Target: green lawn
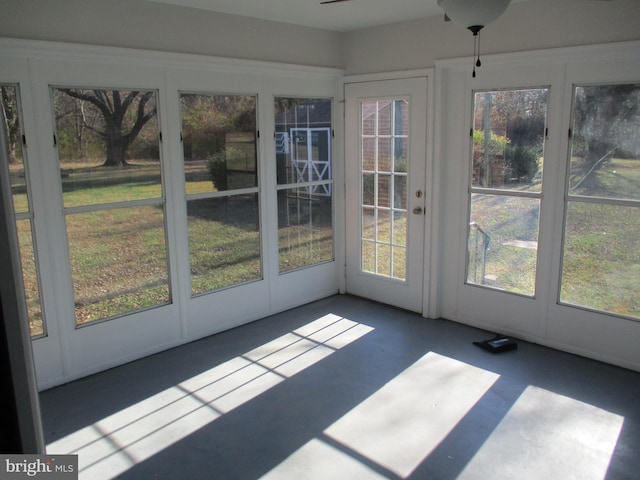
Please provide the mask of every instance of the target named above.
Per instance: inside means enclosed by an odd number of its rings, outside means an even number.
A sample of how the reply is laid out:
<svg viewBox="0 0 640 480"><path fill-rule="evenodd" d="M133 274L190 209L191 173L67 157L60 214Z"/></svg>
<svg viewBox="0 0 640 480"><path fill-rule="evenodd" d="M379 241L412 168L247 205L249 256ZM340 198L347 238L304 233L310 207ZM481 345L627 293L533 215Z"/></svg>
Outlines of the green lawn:
<svg viewBox="0 0 640 480"><path fill-rule="evenodd" d="M122 208L66 215L74 285L77 322L81 324L171 302L165 238L163 206L159 203L151 206ZM640 319L640 208L571 202L567 217L566 248L564 254L561 301ZM257 195L189 202L188 227L192 292L196 294L260 279L262 274ZM486 275L494 280L497 287L523 294L533 294L535 279L538 200L478 195L474 201L473 220L492 236L487 256ZM73 169L63 170L62 180L65 207L146 199L161 199L159 162L133 162L129 168L102 167L96 164L74 165ZM282 272L333 259L333 247L330 210L320 216L293 218L279 224L279 264ZM640 161L613 159L592 173L572 194L640 198ZM42 332L33 255L22 253L32 331L35 336ZM18 167L11 170L16 212L28 212L23 174ZM190 191L212 192L212 184L202 175L201 167L191 172ZM29 221L20 221L21 251L29 252L31 239ZM395 252L393 276L402 278L405 261L404 249L397 247ZM379 269L390 275L391 265L383 246L378 251ZM382 222L378 229L378 239L388 243L390 237L390 222ZM363 258L364 267L370 266L375 251L368 249ZM394 243L404 243L400 235Z"/></svg>
<svg viewBox="0 0 640 480"><path fill-rule="evenodd" d="M171 302L165 240L163 206L158 205L129 207L66 215L74 285L77 323L85 323ZM194 295L262 279L262 263L257 193L187 201L187 208L191 287ZM75 169L62 177L65 206L75 206L158 198L161 190L156 178L157 165L151 162L132 163L130 167L115 169L98 166ZM333 259L333 242L330 216L328 224L309 229L304 223L283 226L279 232L281 243L281 272ZM202 166L196 166L188 172L190 193L214 192L211 181L202 174Z"/></svg>
<svg viewBox="0 0 640 480"><path fill-rule="evenodd" d="M640 319L640 219L640 208L571 201L566 216L565 248L563 256L561 302ZM538 200L484 195L475 195L472 220L490 235L491 239L486 259L487 284L506 290L529 295L534 294L537 247L537 228L539 209ZM640 160L612 159L592 172L571 194L596 197L640 199ZM578 184L585 172L577 162L573 162L572 186Z"/></svg>

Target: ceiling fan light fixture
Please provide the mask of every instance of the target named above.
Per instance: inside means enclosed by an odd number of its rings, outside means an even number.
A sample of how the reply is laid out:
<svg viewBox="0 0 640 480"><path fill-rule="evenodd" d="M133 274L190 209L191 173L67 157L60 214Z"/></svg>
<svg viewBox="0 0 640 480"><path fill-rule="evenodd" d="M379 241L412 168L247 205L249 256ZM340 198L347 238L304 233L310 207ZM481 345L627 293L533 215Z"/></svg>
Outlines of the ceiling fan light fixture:
<svg viewBox="0 0 640 480"><path fill-rule="evenodd" d="M473 33L474 43L474 64L472 76L476 77L476 72L475 68L481 66L479 33L485 26L494 21L502 15L509 4L511 0L438 0L437 3L445 11L445 17L456 23L465 27Z"/></svg>
<svg viewBox="0 0 640 480"><path fill-rule="evenodd" d="M502 15L509 4L511 0L438 0L438 4L452 21L461 25L467 28L476 27L484 27L495 20Z"/></svg>

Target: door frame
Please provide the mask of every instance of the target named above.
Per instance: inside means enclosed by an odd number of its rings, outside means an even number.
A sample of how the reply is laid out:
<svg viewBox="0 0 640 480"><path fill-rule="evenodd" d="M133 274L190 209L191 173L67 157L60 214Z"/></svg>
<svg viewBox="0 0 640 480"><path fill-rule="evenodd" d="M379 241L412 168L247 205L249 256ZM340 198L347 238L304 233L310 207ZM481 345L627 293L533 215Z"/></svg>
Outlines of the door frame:
<svg viewBox="0 0 640 480"><path fill-rule="evenodd" d="M346 117L346 85L371 82L398 81L419 78L426 80L426 109L423 113L425 122L424 176L421 180L424 194L423 204L424 212L422 256L422 279L421 298L418 307L412 308L427 318L437 318L439 309L438 302L437 280L439 268L437 253L439 246L437 230L438 226L434 224L434 212L438 211L440 194L437 183L433 181L437 173L437 167L434 161L434 103L434 69L419 69L400 72L392 72L346 76L342 79L344 100L342 103L345 108L342 117ZM346 180L349 176L347 161L347 122L344 118L344 167L345 171L344 238L346 243L347 239L348 197ZM348 293L347 282L347 258L350 247L345 244L345 257L343 278L341 284L341 292ZM408 205L409 211L414 205Z"/></svg>
<svg viewBox="0 0 640 480"><path fill-rule="evenodd" d="M607 45L594 45L508 54L485 55L481 74L473 80L469 63L466 58L436 61L437 102L436 109L438 122L435 149L442 172L442 237L441 264L446 265L439 280L441 313L444 318L492 332L496 332L630 369L640 371L640 322L626 318L559 303L558 298L565 205L565 183L568 171L570 113L574 84L637 82L640 69L639 41ZM543 85L550 86L551 90L547 113L548 137L545 141L546 168L541 209L539 240L540 244L536 296L532 298L466 284L464 254L467 205L470 150L469 142L461 142L462 134L469 131L472 91L482 89L537 87Z"/></svg>

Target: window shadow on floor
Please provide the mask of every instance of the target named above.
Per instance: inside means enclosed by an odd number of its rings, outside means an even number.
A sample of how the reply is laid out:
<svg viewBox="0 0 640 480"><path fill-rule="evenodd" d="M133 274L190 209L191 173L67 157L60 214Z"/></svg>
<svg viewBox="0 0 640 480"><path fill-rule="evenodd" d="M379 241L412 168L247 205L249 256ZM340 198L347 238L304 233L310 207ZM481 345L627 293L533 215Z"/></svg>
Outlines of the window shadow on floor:
<svg viewBox="0 0 640 480"><path fill-rule="evenodd" d="M86 478L158 478L222 479L281 478L357 478L426 479L478 478L486 474L494 478L539 478L542 472L554 478L568 473L579 478L616 478L624 478L625 472L637 471L638 464L627 447L638 443L638 413L634 410L639 374L519 341L519 350L495 356L473 346L472 341L489 337L490 333L444 320L425 320L421 316L353 297L336 296L47 391L41 394L46 443L60 447L84 430L75 440L90 445L81 455L96 455L84 472ZM119 459L114 463L101 463L103 458Z"/></svg>

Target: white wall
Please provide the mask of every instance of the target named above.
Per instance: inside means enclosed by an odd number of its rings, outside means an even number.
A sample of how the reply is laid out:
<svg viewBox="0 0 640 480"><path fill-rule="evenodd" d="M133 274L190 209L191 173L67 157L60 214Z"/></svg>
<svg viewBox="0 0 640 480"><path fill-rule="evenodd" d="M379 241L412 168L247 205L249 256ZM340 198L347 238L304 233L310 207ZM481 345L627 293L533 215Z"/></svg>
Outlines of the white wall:
<svg viewBox="0 0 640 480"><path fill-rule="evenodd" d="M0 37L58 41L208 55L309 65L344 68L347 75L433 67L437 59L471 56L473 50L472 35L463 28L438 16L354 31L345 34L207 11L136 0L2 0L0 19ZM482 52L489 54L640 39L640 0L616 0L611 2L591 0L528 0L510 5L504 15L485 29L481 34Z"/></svg>
<svg viewBox="0 0 640 480"><path fill-rule="evenodd" d="M481 50L484 54L514 52L550 48L634 40L640 39L640 0L597 1L593 0L529 0L510 5L503 16L485 28L481 33ZM473 52L473 42L471 33L452 22L445 22L441 16L360 30L345 34L343 42L344 64L347 74L383 72L434 67L435 60L471 56Z"/></svg>
<svg viewBox="0 0 640 480"><path fill-rule="evenodd" d="M170 52L203 54L216 56L330 67L343 67L339 33L195 9L134 0L1 0L0 5L0 37L70 42L75 43L147 49Z"/></svg>

